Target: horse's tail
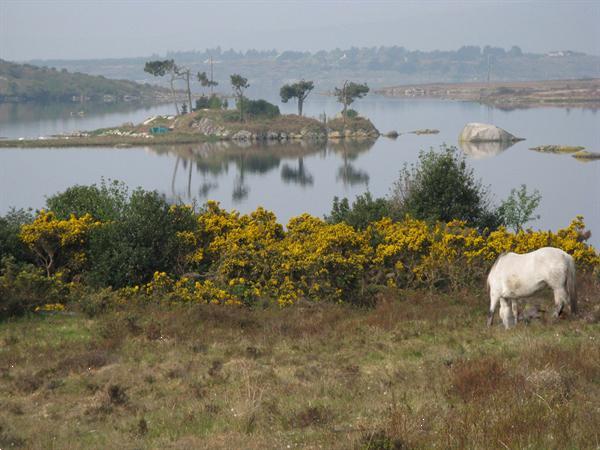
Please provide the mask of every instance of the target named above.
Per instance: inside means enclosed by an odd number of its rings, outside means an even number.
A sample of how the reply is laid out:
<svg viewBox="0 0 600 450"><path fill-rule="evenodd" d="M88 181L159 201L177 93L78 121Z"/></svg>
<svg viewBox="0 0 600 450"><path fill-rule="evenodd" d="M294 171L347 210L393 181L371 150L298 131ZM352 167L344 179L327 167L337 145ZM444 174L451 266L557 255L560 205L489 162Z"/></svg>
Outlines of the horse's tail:
<svg viewBox="0 0 600 450"><path fill-rule="evenodd" d="M570 299L571 313L576 315L577 311L577 302L576 281L576 277L575 264L571 256L568 263L568 268L566 282L566 288Z"/></svg>

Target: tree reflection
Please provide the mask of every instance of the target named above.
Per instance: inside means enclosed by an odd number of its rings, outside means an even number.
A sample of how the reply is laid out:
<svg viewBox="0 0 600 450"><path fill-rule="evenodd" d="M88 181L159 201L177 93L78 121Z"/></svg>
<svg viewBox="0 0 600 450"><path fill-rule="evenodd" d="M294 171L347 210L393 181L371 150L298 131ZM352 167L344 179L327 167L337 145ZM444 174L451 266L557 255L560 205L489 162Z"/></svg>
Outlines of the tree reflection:
<svg viewBox="0 0 600 450"><path fill-rule="evenodd" d="M304 164L303 157L298 158L297 168L294 168L287 164L284 164L281 171L281 177L284 182L298 184L302 186L312 186L314 181L312 176L305 168Z"/></svg>
<svg viewBox="0 0 600 450"><path fill-rule="evenodd" d="M368 184L369 180L369 175L366 171L355 168L351 162L357 159L359 155L371 149L375 142L374 140L357 140L343 139L341 140L331 141L329 147L334 152L340 154L344 164L338 169L336 179L338 181L342 181L344 185L349 185Z"/></svg>
<svg viewBox="0 0 600 450"><path fill-rule="evenodd" d="M206 143L192 146L173 145L175 146L150 148L150 150L158 154L175 155L175 160L171 180L171 194L176 199L192 199L193 169L201 176L197 193L197 198L206 198L218 185L214 180L229 172L231 165L235 167L237 173L233 177L232 199L237 203L246 199L250 191L247 179L248 174L264 175L279 168L283 160L296 160L296 165L287 163L282 165L281 176L284 182L294 183L304 186L314 185L314 176L305 168L304 157L317 153L327 154L326 142L297 141L282 143L278 142L240 143L225 141L226 142ZM185 191L177 193L177 179L182 171L185 175ZM364 150L364 146L345 145L350 149L343 152L351 155Z"/></svg>

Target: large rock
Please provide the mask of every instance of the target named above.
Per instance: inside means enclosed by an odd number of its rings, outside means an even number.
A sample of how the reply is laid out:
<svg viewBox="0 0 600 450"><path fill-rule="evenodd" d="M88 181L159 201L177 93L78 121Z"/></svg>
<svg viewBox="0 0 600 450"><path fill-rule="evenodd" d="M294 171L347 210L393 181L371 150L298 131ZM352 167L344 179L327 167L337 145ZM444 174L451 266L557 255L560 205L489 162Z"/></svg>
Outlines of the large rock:
<svg viewBox="0 0 600 450"><path fill-rule="evenodd" d="M524 140L515 136L500 128L490 124L476 123L468 123L463 129L459 136L459 142L514 142Z"/></svg>

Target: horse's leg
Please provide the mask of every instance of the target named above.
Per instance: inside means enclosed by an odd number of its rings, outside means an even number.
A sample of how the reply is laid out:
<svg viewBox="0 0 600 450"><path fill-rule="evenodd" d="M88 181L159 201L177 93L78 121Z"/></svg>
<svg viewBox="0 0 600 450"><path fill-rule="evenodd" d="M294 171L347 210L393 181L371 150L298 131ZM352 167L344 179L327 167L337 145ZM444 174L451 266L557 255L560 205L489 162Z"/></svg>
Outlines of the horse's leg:
<svg viewBox="0 0 600 450"><path fill-rule="evenodd" d="M500 298L500 316L506 329L509 329L513 323L512 312L507 299L503 298Z"/></svg>
<svg viewBox="0 0 600 450"><path fill-rule="evenodd" d="M499 296L494 294L490 294L490 307L488 315L487 324L488 327L492 326L496 307L500 298Z"/></svg>
<svg viewBox="0 0 600 450"><path fill-rule="evenodd" d="M512 299L511 302L512 311L514 319L514 324L516 325L518 321L518 303L516 299Z"/></svg>
<svg viewBox="0 0 600 450"><path fill-rule="evenodd" d="M565 288L561 286L553 289L555 305L555 310L552 317L558 318L561 314L569 296Z"/></svg>

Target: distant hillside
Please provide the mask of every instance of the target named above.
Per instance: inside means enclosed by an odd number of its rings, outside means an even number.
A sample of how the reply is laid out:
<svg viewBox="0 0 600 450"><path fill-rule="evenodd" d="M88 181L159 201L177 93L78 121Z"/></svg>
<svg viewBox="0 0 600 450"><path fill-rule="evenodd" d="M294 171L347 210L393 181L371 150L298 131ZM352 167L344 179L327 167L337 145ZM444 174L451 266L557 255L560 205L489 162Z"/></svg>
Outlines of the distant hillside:
<svg viewBox="0 0 600 450"><path fill-rule="evenodd" d="M63 102L83 99L93 101L113 102L124 101L158 100L167 98L168 92L165 88L148 84L142 84L127 80L116 80L80 73L72 73L63 68L59 69L14 63L0 59L0 102L43 101Z"/></svg>
<svg viewBox="0 0 600 450"><path fill-rule="evenodd" d="M156 79L143 71L144 62L151 59L173 58L179 64L189 67L193 72L209 70L208 59L212 57L214 64L214 78L221 84L216 88L222 92L230 92L229 74L240 73L248 78L253 92L277 93L283 83L302 78L314 80L318 90L327 90L347 79L366 81L372 88L404 84L450 82L479 82L488 80L488 73L491 81L513 81L594 78L600 77L600 57L571 51L558 51L541 54L526 53L516 46L506 50L495 47L466 46L454 51L430 51L408 50L402 46L354 48L314 52L249 50L245 52L215 48L202 51L174 52L159 56L113 59L66 60L34 61L34 63L66 68L70 70L144 82L166 82L166 80ZM193 89L200 90L199 83L193 83Z"/></svg>

